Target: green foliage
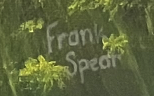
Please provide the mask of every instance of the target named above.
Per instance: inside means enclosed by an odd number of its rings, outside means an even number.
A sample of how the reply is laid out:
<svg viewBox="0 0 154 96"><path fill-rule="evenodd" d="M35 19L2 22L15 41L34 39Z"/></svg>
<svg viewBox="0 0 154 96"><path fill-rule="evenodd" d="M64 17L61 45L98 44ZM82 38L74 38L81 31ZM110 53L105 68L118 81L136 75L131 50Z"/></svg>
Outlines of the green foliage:
<svg viewBox="0 0 154 96"><path fill-rule="evenodd" d="M71 15L78 11L78 12L90 10L94 10L96 14L92 15L95 19L100 13L102 17L97 20L103 23L103 27L112 32L109 27L105 27L104 25L114 27L118 26L122 27L117 31L122 32L126 32L130 37L135 36L135 40L132 39L129 41L132 46L134 41L137 52L135 53L136 57L140 63L138 65L144 64L144 66L140 66L142 71L145 75L144 78L148 78L146 84L149 84L151 87L149 80L153 80L148 74L152 74L153 70L151 66L152 64L149 56L150 52L152 58L153 44L153 38L150 43L147 39L143 41L148 42L149 46L145 46L148 48L151 48L151 50L138 50L139 46L138 44L138 40L142 35L148 37L144 34L140 34L141 32L146 33L146 30L153 34L153 6L154 2L151 0L59 0L61 1L55 0L52 1L48 0L1 0L0 5L0 23L1 21L0 33L1 41L0 39L1 59L0 57L1 66L0 67L4 67L4 64L8 65L9 60L14 61L22 62L28 56L36 56L36 54L46 54L46 36L45 32L41 32L36 34L25 34L19 35L15 37L10 37L10 34L16 34L16 29L17 31L18 27L20 32L27 33L22 31L35 32L36 29L42 29L43 23L38 25L37 20L30 20L33 18L42 18L47 21L45 25L47 25L52 22L58 19L65 18L67 14ZM54 81L59 81L54 79L60 70L58 68L58 66L54 66L55 62L51 64L46 64L50 62L48 62L43 65L43 69L39 69L41 65L40 61L36 59L31 58L28 60L32 63L25 62L26 68L20 70L20 76L21 82L27 82L30 84L38 84L45 89L51 88L51 85L55 84ZM127 42L128 42L126 38L124 38L120 40L116 40L116 36L112 35L113 40L105 39L104 37L103 42L104 46L103 50L107 50L109 54L117 52L122 53L124 52L124 48ZM10 90L10 87L13 93L16 89L12 87L14 85L10 81L14 81L9 72L8 76L3 75L2 71L2 77L9 78L9 83L6 81L0 81L0 85L5 86L1 89L6 90L6 93L1 91L3 96L13 96ZM132 64L134 68L136 59L131 58L135 56L130 54L128 60L128 56L126 56L126 63ZM113 25L109 22L112 25L109 25L105 22L102 22L103 19L108 20L115 20L115 16L120 17L116 21L115 25ZM84 25L88 23L81 22L78 18L74 23L73 21L71 26L74 24L82 24ZM80 18L76 15L74 16L85 20L86 16L81 14ZM153 85L150 89L147 85L149 92L153 93ZM59 70L54 72L48 71L51 67L55 70ZM15 68L19 68L21 63L16 64ZM111 92L111 89L107 88L107 92ZM125 26L119 26L124 24L128 25L127 28ZM142 70L142 67L147 69L149 70ZM95 9L99 9L98 14ZM122 92L117 89L118 90L117 94ZM72 4L68 7L66 4ZM68 19L77 19L73 17ZM108 85L105 83L107 86L111 86L111 84ZM68 11L64 8L68 8ZM47 78L51 76L53 78ZM103 10L105 13L102 14ZM56 57L57 59L62 58ZM60 78L59 74L58 77L56 78ZM23 74L21 76L22 70ZM64 71L60 73L65 73ZM143 96L148 96L147 94ZM90 13L91 11L87 11ZM126 42L122 43L126 40ZM48 74L44 74L48 72ZM55 75L52 74L55 73Z"/></svg>
<svg viewBox="0 0 154 96"><path fill-rule="evenodd" d="M58 87L63 88L65 84L64 83L64 78L67 79L69 79L69 77L66 72L67 70L67 66L54 65L57 63L54 61L47 62L43 56L41 54L37 59L29 58L25 63L26 68L20 69L19 76L20 82L28 82L30 84L36 84L37 82L38 86L36 87L44 87L46 91L46 89L50 90L52 87L55 81L58 83Z"/></svg>
<svg viewBox="0 0 154 96"><path fill-rule="evenodd" d="M146 5L141 4L143 3L138 1L139 0L131 0L133 1L129 0L74 0L74 1L68 8L68 14L71 15L77 11L79 12L87 10L89 10L93 9L93 10L97 8L102 8L103 13L104 12L108 12L110 15L109 20L112 20L115 15L119 10L119 8L121 8L129 10L135 6L138 5L138 7L142 7Z"/></svg>
<svg viewBox="0 0 154 96"><path fill-rule="evenodd" d="M74 1L68 8L68 14L71 15L77 11L83 11L89 9L95 9L100 6L102 2L99 1L101 0L93 0L89 1L83 0L74 0Z"/></svg>
<svg viewBox="0 0 154 96"><path fill-rule="evenodd" d="M42 29L42 27L44 23L44 22L41 18L39 19L35 22L35 20L30 20L21 24L19 30L19 31L23 31L27 29L30 31L28 32L34 32L34 30L38 29Z"/></svg>
<svg viewBox="0 0 154 96"><path fill-rule="evenodd" d="M108 54L110 55L111 54L115 54L113 53L117 52L121 54L125 53L124 52L124 49L126 45L128 42L128 40L127 40L125 35L123 34L122 34L118 37L117 38L114 34L110 34L112 35L108 38L102 38L103 46L103 50L107 50Z"/></svg>
<svg viewBox="0 0 154 96"><path fill-rule="evenodd" d="M103 7L105 11L106 10L108 10L111 6L112 8L111 4L117 2L114 0L79 0L81 1L77 0L73 0L75 1L68 7L69 13L69 15L72 15L75 11L79 10L77 11L82 11L91 9L95 9L99 7Z"/></svg>

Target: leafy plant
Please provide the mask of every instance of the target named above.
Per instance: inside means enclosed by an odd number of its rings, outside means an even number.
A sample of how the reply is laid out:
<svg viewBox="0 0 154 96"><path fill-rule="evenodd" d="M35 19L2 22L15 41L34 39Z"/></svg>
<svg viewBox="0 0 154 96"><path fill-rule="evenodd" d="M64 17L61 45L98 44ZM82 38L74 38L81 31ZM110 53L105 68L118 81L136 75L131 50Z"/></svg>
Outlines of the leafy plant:
<svg viewBox="0 0 154 96"><path fill-rule="evenodd" d="M19 30L19 31L23 31L27 29L28 29L29 32L34 32L34 30L38 29L42 29L42 27L44 23L44 22L41 18L39 19L35 22L35 20L30 20L21 24Z"/></svg>
<svg viewBox="0 0 154 96"><path fill-rule="evenodd" d="M89 9L94 9L100 6L101 4L99 3L103 3L99 1L101 0L96 0L90 1L82 0L78 1L80 0L74 0L74 1L68 8L68 14L71 15L77 11L83 11ZM88 3L87 4L87 2L88 2Z"/></svg>
<svg viewBox="0 0 154 96"><path fill-rule="evenodd" d="M64 81L64 79L69 79L69 77L66 72L68 67L66 66L54 65L57 63L54 61L47 62L43 56L41 54L37 59L29 58L25 63L25 67L27 68L20 69L19 76L20 77L19 80L21 82L28 82L29 85L33 85L35 84L39 85L36 87L39 88L44 87L44 91L49 90L51 89L55 81L57 82L58 86L58 87L63 88L65 86ZM31 87L33 86L29 86L30 89L32 89Z"/></svg>
<svg viewBox="0 0 154 96"><path fill-rule="evenodd" d="M117 38L114 34L110 34L112 35L108 38L106 37L107 38L102 38L103 48L103 50L107 50L107 51L109 55L114 53L117 52L121 54L125 53L124 52L124 49L126 45L128 42L128 40L127 40L125 35L123 34L122 34L118 37Z"/></svg>

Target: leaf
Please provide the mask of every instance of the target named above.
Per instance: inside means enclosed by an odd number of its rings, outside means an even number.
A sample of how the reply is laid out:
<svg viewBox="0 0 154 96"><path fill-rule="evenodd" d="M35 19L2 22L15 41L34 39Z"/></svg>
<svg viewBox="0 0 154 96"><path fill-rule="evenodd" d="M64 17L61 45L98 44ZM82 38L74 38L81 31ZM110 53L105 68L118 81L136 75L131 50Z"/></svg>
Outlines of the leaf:
<svg viewBox="0 0 154 96"><path fill-rule="evenodd" d="M25 63L26 68L31 68L31 63L27 63L26 65Z"/></svg>
<svg viewBox="0 0 154 96"><path fill-rule="evenodd" d="M52 65L56 64L56 61L52 61L48 62L50 65Z"/></svg>
<svg viewBox="0 0 154 96"><path fill-rule="evenodd" d="M41 63L45 62L45 58L41 55L39 55L38 58L39 62Z"/></svg>
<svg viewBox="0 0 154 96"><path fill-rule="evenodd" d="M34 32L33 28L30 28L29 31L30 33Z"/></svg>
<svg viewBox="0 0 154 96"><path fill-rule="evenodd" d="M35 28L42 29L42 24L39 24L35 26L37 27Z"/></svg>

